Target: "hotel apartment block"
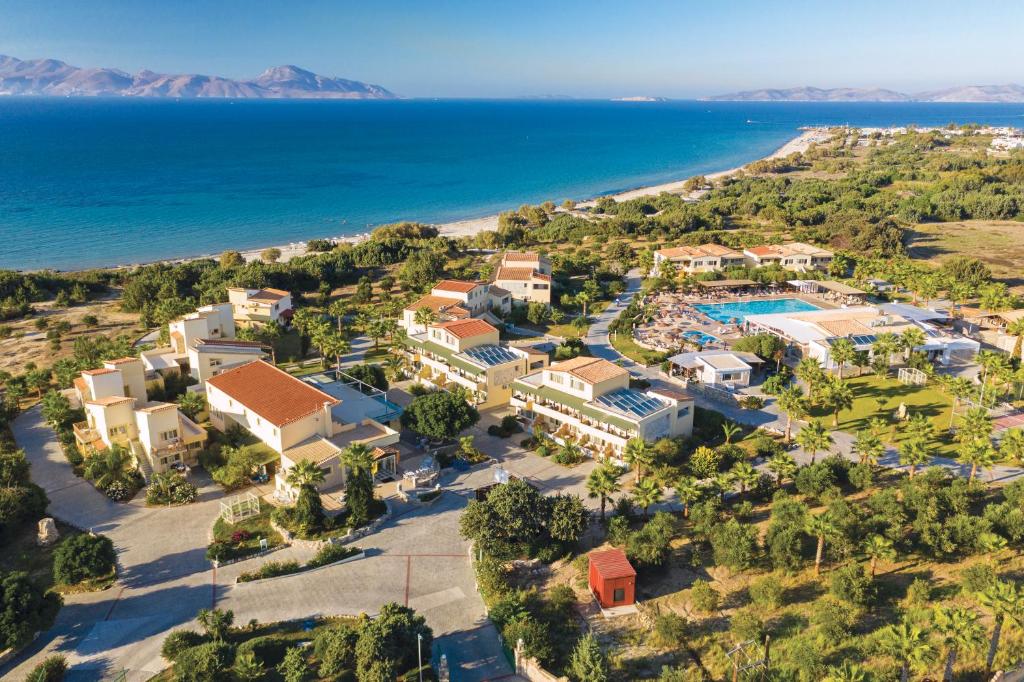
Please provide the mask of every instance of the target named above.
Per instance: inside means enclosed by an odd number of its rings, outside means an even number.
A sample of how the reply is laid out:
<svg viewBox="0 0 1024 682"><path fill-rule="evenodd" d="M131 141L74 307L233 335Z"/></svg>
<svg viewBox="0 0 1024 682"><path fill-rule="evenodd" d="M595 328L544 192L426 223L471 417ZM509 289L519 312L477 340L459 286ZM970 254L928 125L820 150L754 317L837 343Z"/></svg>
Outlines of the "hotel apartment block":
<svg viewBox="0 0 1024 682"><path fill-rule="evenodd" d="M589 357L579 357L554 364L521 377L512 383L511 405L518 415L560 443L570 439L591 455L620 461L628 439L639 437L649 442L663 437L688 436L692 433L694 400L684 392L670 389L635 390L629 387L629 372L606 360Z"/></svg>
<svg viewBox="0 0 1024 682"><path fill-rule="evenodd" d="M293 312L292 298L290 292L272 288L255 289L239 288L228 288L228 302L231 306L233 318L238 325L243 327L270 324L286 325L290 322Z"/></svg>
<svg viewBox="0 0 1024 682"><path fill-rule="evenodd" d="M510 293L513 301L522 304L534 302L550 305L552 292L552 270L550 261L546 257L534 252L506 252L502 256L494 275L493 284L501 289Z"/></svg>
<svg viewBox="0 0 1024 682"><path fill-rule="evenodd" d="M426 330L426 325L416 321L416 312L427 307L433 312L434 321L450 321L486 317L494 311L504 314L511 310L511 296L509 292L486 282L472 282L457 280L443 280L434 286L429 294L412 303L404 309L401 324L409 334L422 333Z"/></svg>
<svg viewBox="0 0 1024 682"><path fill-rule="evenodd" d="M833 259L834 255L831 251L805 243L795 242L779 245L769 245L747 248L743 253L751 267L759 267L776 264L785 269L799 272L817 270L822 271L827 270Z"/></svg>
<svg viewBox="0 0 1024 682"><path fill-rule="evenodd" d="M746 263L746 257L741 253L718 244L709 243L698 246L682 246L657 250L654 254L654 262L651 275L659 274L661 265L666 262L670 263L679 271L689 274L708 272L714 272L732 267L743 267Z"/></svg>
<svg viewBox="0 0 1024 682"><path fill-rule="evenodd" d="M460 386L468 392L471 402L483 407L507 404L511 396L511 384L517 377L547 366L548 354L529 348L509 347L500 343L498 329L481 319L463 319L431 323L423 333L408 334L409 357L417 369L417 379L430 382L442 387Z"/></svg>
<svg viewBox="0 0 1024 682"><path fill-rule="evenodd" d="M163 472L176 465L194 466L207 438L205 430L179 411L174 403L148 402L146 372L141 359L128 357L105 362L103 368L83 371L74 382L75 396L85 412L87 420L72 425L77 444L86 457L117 445L126 448L147 480L153 472Z"/></svg>

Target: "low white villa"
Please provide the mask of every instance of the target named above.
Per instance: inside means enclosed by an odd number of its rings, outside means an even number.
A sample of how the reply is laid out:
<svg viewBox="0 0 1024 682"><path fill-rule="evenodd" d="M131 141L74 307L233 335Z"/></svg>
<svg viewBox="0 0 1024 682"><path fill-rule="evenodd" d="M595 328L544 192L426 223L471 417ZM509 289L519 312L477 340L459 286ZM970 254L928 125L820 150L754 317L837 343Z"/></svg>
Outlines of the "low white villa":
<svg viewBox="0 0 1024 682"><path fill-rule="evenodd" d="M654 254L654 263L650 274L655 275L659 273L663 263L669 262L679 271L689 274L704 272L713 272L731 267L744 266L746 261L744 254L740 252L718 244L708 243L698 246L681 246L657 250Z"/></svg>
<svg viewBox="0 0 1024 682"><path fill-rule="evenodd" d="M968 360L976 355L980 348L980 343L945 328L942 323L948 319L948 315L942 312L901 304L885 304L878 306L861 306L790 313L752 315L745 317L748 333L768 332L790 343L788 353L791 358L810 357L818 359L824 367L831 369L836 367L830 356L830 348L838 338L850 338L857 350L870 351L879 334L888 333L899 335L909 328L918 328L924 333L925 343L914 349L926 353L933 362L949 365L956 357Z"/></svg>
<svg viewBox="0 0 1024 682"><path fill-rule="evenodd" d="M194 466L207 439L206 431L178 410L174 403L152 402L147 400L145 370L141 359L128 357L106 362L102 368L84 371L74 382L75 397L86 413L86 420L72 425L77 444L86 457L119 444L130 453L147 480L154 472L163 472L176 465Z"/></svg>
<svg viewBox="0 0 1024 682"><path fill-rule="evenodd" d="M754 367L763 363L762 359L753 353L725 350L703 350L705 351L682 353L669 358L669 362L675 373L677 372L687 380L711 386L730 388L741 388L749 386Z"/></svg>
<svg viewBox="0 0 1024 682"><path fill-rule="evenodd" d="M425 325L416 321L416 312L427 307L433 312L434 321L448 321L490 317L494 321L498 320L491 315L492 309L506 314L511 308L512 297L509 292L486 282L471 282L459 280L442 280L432 288L430 293L407 306L403 311L401 324L409 334L423 333L426 329Z"/></svg>
<svg viewBox="0 0 1024 682"><path fill-rule="evenodd" d="M827 270L833 259L834 255L831 251L812 245L800 242L792 242L787 244L775 245L769 245L747 248L743 252L748 264L755 267L777 264L785 269L796 271Z"/></svg>
<svg viewBox="0 0 1024 682"><path fill-rule="evenodd" d="M694 400L684 392L671 389L636 390L629 387L629 375L626 370L606 360L589 357L578 357L523 376L513 382L510 403L518 415L534 428L538 428L560 443L571 439L592 456L619 460L629 439L637 436L650 442L663 437L688 436L692 433Z"/></svg>
<svg viewBox="0 0 1024 682"><path fill-rule="evenodd" d="M190 375L202 384L208 379L236 366L249 362L266 358L268 354L264 345L258 342L252 342L233 339L195 339L187 350L188 366Z"/></svg>
<svg viewBox="0 0 1024 682"><path fill-rule="evenodd" d="M275 478L275 490L281 499L294 499L298 491L287 482L287 471L301 461L311 461L323 470L325 478L319 489L325 490L344 486L347 472L341 461L341 453L352 443L361 443L381 453L377 468L384 467L393 475L397 470L397 456L393 447L399 442L399 432L372 418L349 422L344 420L346 398L337 397L260 360L238 366L206 380L206 394L212 426L223 432L236 423L282 456Z"/></svg>
<svg viewBox="0 0 1024 682"><path fill-rule="evenodd" d="M275 323L283 326L289 324L293 313L292 299L290 292L272 288L252 289L235 287L228 289L228 302L231 306L234 320L241 327Z"/></svg>
<svg viewBox="0 0 1024 682"><path fill-rule="evenodd" d="M534 302L550 305L552 293L552 268L550 260L536 252L506 252L502 256L494 275L493 286L510 293L513 302L524 304Z"/></svg>

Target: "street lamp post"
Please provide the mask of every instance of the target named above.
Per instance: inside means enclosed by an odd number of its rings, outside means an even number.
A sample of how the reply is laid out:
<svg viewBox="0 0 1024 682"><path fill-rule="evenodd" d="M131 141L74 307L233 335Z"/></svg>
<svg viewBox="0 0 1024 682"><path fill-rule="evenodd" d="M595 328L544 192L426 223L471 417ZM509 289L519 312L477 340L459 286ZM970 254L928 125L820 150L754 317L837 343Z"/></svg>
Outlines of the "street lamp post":
<svg viewBox="0 0 1024 682"><path fill-rule="evenodd" d="M418 633L417 636L418 662L419 682L423 682L422 659L422 634Z"/></svg>

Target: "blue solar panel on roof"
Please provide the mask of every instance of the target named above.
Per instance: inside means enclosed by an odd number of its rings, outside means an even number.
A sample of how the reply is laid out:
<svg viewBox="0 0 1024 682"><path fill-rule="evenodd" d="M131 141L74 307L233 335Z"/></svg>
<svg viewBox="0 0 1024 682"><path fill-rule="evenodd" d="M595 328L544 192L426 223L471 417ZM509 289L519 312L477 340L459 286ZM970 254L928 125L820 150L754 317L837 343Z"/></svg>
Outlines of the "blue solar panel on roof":
<svg viewBox="0 0 1024 682"><path fill-rule="evenodd" d="M509 349L504 347L490 344L467 349L463 354L489 367L517 360L518 356Z"/></svg>
<svg viewBox="0 0 1024 682"><path fill-rule="evenodd" d="M632 390L623 388L608 393L596 398L595 402L606 408L628 415L638 417L645 417L665 407L663 402Z"/></svg>

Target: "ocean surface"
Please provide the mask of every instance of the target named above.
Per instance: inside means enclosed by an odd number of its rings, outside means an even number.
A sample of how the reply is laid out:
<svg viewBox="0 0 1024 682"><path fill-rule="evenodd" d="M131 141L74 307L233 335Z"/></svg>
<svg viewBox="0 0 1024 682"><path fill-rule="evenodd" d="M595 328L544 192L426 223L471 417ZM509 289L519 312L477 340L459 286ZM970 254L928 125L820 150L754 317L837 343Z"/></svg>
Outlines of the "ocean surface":
<svg viewBox="0 0 1024 682"><path fill-rule="evenodd" d="M735 167L769 154L796 135L801 124L937 125L955 121L1024 126L1024 105L976 104L864 104L551 101L410 100L406 101L199 101L0 98L0 267L76 269L200 255L366 231L376 225L405 219L436 223L489 215L527 203L585 198Z"/></svg>

